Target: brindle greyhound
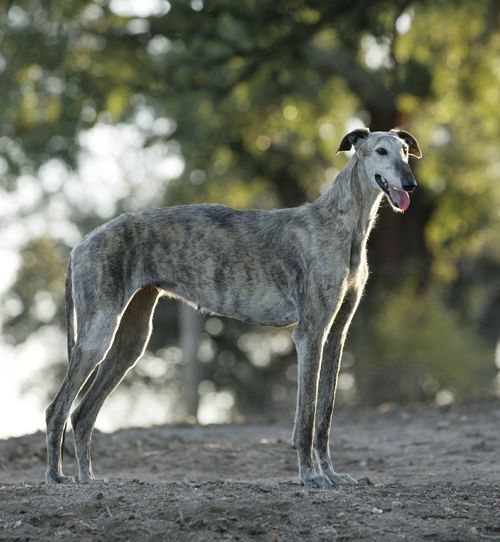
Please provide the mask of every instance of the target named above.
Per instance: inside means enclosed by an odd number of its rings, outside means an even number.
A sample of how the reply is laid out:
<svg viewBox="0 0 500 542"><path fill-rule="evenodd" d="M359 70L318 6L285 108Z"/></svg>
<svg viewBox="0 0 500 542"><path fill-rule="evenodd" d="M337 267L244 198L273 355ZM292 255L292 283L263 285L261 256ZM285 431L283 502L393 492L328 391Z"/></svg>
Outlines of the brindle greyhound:
<svg viewBox="0 0 500 542"><path fill-rule="evenodd" d="M90 457L91 434L99 411L108 396L143 354L151 332L153 311L160 295L176 297L200 309L216 314L273 326L296 325L293 336L298 356L298 393L292 441L298 452L300 482L305 486L324 488L357 482L348 475L335 473L330 455L329 442L335 391L344 341L367 279L366 244L383 194L396 211L405 211L409 205L409 193L417 186L407 160L410 154L420 159L421 153L414 136L402 130L370 133L369 129L359 129L346 134L338 151L356 151L330 188L314 202L297 208L277 210L236 210L220 205L191 205L124 214L91 232L72 250L66 278L66 298L69 366L61 387L46 412L48 463L45 479L52 484L75 481L62 473L61 448L69 411L79 391L97 366L97 373L87 392L71 416L80 483L94 480Z"/></svg>

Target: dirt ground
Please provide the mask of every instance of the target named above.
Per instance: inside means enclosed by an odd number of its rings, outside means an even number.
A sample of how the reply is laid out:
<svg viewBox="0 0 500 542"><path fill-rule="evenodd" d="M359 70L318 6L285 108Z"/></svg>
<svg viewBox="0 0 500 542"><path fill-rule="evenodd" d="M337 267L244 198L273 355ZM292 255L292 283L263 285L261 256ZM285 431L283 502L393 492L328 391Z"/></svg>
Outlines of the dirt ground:
<svg viewBox="0 0 500 542"><path fill-rule="evenodd" d="M336 469L359 478L359 486L327 490L304 490L297 481L295 452L288 445L290 426L283 424L160 427L124 430L113 434L94 434L94 471L110 480L104 484L49 486L42 482L45 457L43 433L0 441L0 540L205 541L225 540L298 541L427 541L463 541L500 540L500 401L439 409L426 407L380 411L338 411L333 444ZM68 474L74 470L71 441L68 437L65 470Z"/></svg>

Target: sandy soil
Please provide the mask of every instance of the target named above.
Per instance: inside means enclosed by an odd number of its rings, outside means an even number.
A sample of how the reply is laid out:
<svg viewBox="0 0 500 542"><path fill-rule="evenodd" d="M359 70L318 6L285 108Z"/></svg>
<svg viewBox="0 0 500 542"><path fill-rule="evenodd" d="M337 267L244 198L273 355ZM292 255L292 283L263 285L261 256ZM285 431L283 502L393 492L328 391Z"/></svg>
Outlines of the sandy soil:
<svg viewBox="0 0 500 542"><path fill-rule="evenodd" d="M335 429L334 455L337 469L359 478L359 486L327 490L307 490L297 484L295 452L288 445L290 427L283 424L210 426L206 427L182 426L124 430L113 434L94 435L94 471L110 481L85 485L48 486L42 480L45 457L44 436L40 433L0 442L0 540L205 541L223 540L300 541L371 541L375 540L446 541L500 540L500 403L495 401L446 409L422 408L381 412L339 412ZM68 437L65 472L73 472L72 442Z"/></svg>

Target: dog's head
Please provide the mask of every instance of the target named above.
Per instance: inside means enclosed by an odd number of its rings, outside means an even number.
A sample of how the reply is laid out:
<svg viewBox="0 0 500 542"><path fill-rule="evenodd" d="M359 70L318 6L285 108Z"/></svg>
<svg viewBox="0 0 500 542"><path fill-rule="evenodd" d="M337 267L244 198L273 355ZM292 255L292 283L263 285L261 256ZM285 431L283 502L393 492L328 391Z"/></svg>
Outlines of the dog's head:
<svg viewBox="0 0 500 542"><path fill-rule="evenodd" d="M417 184L409 165L408 160L410 155L420 159L422 154L415 138L409 133L403 130L395 129L388 132L371 132L366 128L351 131L343 138L338 151L349 151L353 146L360 159L360 165L373 188L383 191L394 210L404 212L409 208L410 198L408 194L416 188Z"/></svg>

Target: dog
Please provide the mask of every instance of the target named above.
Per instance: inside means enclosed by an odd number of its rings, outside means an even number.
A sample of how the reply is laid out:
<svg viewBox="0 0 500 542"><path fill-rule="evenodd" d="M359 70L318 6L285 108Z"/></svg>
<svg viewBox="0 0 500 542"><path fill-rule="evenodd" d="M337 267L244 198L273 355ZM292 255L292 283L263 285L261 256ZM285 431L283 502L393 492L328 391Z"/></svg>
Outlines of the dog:
<svg viewBox="0 0 500 542"><path fill-rule="evenodd" d="M75 478L62 474L62 443L70 409L79 391L96 368L96 376L71 416L78 467L78 481L83 483L95 480L90 457L91 434L99 411L108 396L143 354L152 330L152 316L159 297L165 295L178 298L198 309L215 314L272 326L296 325L292 335L298 355L298 391L292 442L297 450L300 482L304 487L323 488L357 483L350 475L337 473L333 467L329 445L334 399L344 341L368 277L366 246L381 200L385 196L395 211L406 212L416 183L408 162L409 156L422 157L416 138L406 131L372 132L365 128L352 131L343 138L338 151L356 151L328 189L314 202L295 208L272 210L237 210L221 205L189 205L124 214L91 232L71 251L66 278L66 303L69 364L65 378L55 398L46 411L47 433L47 458L46 481L50 483L73 482Z"/></svg>

